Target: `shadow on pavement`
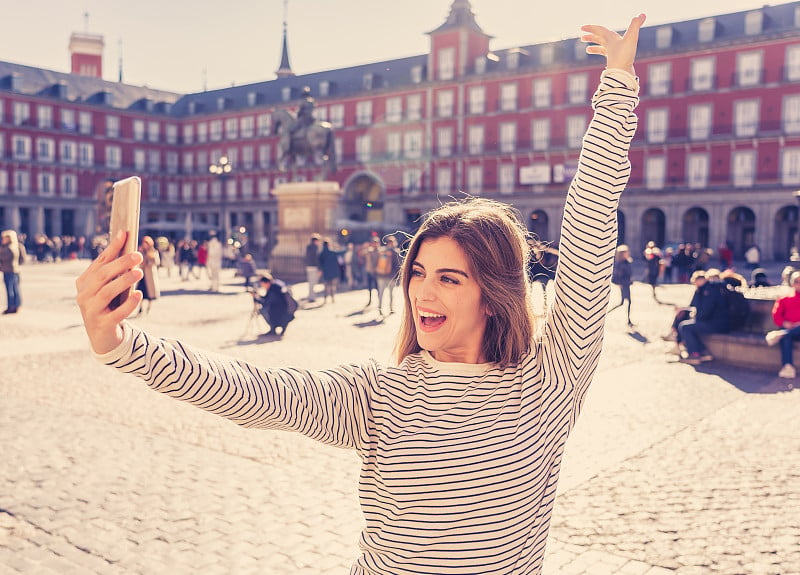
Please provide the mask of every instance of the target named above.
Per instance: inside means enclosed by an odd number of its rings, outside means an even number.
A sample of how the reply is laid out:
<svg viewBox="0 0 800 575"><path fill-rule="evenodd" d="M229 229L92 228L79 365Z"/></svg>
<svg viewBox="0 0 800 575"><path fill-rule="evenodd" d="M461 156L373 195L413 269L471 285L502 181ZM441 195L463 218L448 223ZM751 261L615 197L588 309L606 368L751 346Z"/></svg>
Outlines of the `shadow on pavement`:
<svg viewBox="0 0 800 575"><path fill-rule="evenodd" d="M373 319L368 321L363 322L359 322L352 324L356 327L361 328L371 327L385 324L384 323L384 318L377 319Z"/></svg>
<svg viewBox="0 0 800 575"><path fill-rule="evenodd" d="M797 380L778 378L775 373L741 368L722 364L718 362L710 362L696 366L697 372L717 375L738 389L746 393L757 394L771 394L789 392L800 384Z"/></svg>
<svg viewBox="0 0 800 575"><path fill-rule="evenodd" d="M213 292L209 290L195 289L188 289L178 288L180 289L161 290L160 294L163 297L167 296L190 295L211 295L228 297L229 296L239 296L242 292Z"/></svg>

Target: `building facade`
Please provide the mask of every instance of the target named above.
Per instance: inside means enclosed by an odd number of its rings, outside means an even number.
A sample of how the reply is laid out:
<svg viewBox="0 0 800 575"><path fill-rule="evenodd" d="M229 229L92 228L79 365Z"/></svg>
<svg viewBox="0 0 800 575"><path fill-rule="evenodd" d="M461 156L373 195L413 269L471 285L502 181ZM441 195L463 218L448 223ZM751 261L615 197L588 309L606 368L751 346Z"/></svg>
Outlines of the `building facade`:
<svg viewBox="0 0 800 575"><path fill-rule="evenodd" d="M374 232L413 231L421 215L442 202L467 195L491 197L514 204L530 229L545 241L557 243L565 191L576 169L581 139L591 117L590 100L603 63L576 38L493 51L467 0L454 0L443 25L431 31L428 54L305 75L291 73L284 30L284 52L275 80L192 94L178 94L102 80L97 37L74 39L73 73L61 73L0 61L0 224L30 235L93 235L96 231L95 200L109 182L135 174L143 178L142 232L181 237L224 228L246 232L254 250L268 250L280 225L272 192L280 182L315 179L317 167L300 165L285 173L278 166L279 135L273 133L274 111L295 108L304 88L309 87L316 103L315 115L334 126L339 169L333 176L343 190L339 216L340 242ZM642 87L638 132L630 152L633 172L619 211L620 239L638 251L651 239L661 246L690 240L714 248L728 242L738 257L752 244L760 245L765 260L785 260L796 243L799 215L794 191L800 189L800 1L642 29L637 67ZM224 156L233 170L218 176L208 170Z"/></svg>

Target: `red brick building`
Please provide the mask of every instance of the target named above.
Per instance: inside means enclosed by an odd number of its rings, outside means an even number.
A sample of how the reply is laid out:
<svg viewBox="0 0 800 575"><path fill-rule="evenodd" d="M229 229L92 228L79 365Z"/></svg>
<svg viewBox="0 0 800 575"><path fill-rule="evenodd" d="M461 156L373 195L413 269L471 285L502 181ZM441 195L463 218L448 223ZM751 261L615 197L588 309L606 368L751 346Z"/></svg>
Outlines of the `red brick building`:
<svg viewBox="0 0 800 575"><path fill-rule="evenodd" d="M289 173L277 169L278 136L272 134L272 114L277 108L294 108L304 87L309 86L316 103L316 115L334 125L339 168L334 177L343 189L339 227L355 237L373 230L413 229L419 216L446 199L467 194L497 198L517 206L532 231L556 243L563 200L591 111L589 103L603 63L575 39L494 50L466 0L454 0L444 23L430 32L429 54L304 75L292 74L285 42L277 78L264 82L184 95L102 80L102 38L74 38L72 74L0 62L0 224L28 233L88 235L94 232L95 195L105 182L136 174L143 178L142 230L180 237L223 227L223 211L230 230L244 226L255 246L265 246L279 225L271 192L281 181L314 179L316 168L302 166ZM786 259L798 230L798 209L793 193L800 188L800 1L642 29L637 69L642 82L639 131L630 152L634 171L620 208L620 237L637 250L650 240L663 244L691 241L714 247L728 241L738 256L753 242L761 246L765 259ZM209 166L225 155L234 169L225 179L209 173Z"/></svg>

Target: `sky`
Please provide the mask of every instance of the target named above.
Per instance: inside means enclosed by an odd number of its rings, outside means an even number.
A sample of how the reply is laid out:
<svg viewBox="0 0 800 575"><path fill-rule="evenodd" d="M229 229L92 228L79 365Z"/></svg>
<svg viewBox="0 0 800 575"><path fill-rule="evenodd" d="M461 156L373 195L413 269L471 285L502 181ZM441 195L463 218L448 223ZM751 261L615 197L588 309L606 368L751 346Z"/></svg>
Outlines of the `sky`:
<svg viewBox="0 0 800 575"><path fill-rule="evenodd" d="M103 78L117 81L121 56L124 83L181 93L190 93L274 79L280 60L285 0L29 0L0 0L0 60L63 72L70 72L68 45L71 32L87 32L104 36ZM453 0L288 0L288 33L290 65L297 75L428 53L429 43L427 33L444 23ZM766 3L762 0L530 0L470 0L479 26L493 38L489 47L496 50L580 36L580 25L592 23L623 31L632 17L643 11L648 17L647 26L757 8Z"/></svg>

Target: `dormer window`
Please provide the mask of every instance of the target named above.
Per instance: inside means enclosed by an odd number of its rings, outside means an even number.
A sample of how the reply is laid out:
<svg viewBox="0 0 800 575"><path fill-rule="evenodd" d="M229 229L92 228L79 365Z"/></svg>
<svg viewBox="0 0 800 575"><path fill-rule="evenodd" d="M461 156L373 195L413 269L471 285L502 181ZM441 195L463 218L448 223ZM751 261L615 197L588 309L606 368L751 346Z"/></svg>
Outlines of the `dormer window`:
<svg viewBox="0 0 800 575"><path fill-rule="evenodd" d="M325 97L329 96L330 92L330 82L326 80L324 80L319 83L319 94L321 97Z"/></svg>
<svg viewBox="0 0 800 575"><path fill-rule="evenodd" d="M519 68L520 52L517 50L512 50L508 52L507 65L507 69L511 70Z"/></svg>
<svg viewBox="0 0 800 575"><path fill-rule="evenodd" d="M198 106L196 101L190 101L188 104L188 114L193 115L197 113L197 110Z"/></svg>
<svg viewBox="0 0 800 575"><path fill-rule="evenodd" d="M551 44L541 46L540 51L540 63L543 65L549 65L553 63L555 59L555 47Z"/></svg>
<svg viewBox="0 0 800 575"><path fill-rule="evenodd" d="M257 94L254 92L249 92L247 95L247 105L251 107L256 105L257 101Z"/></svg>
<svg viewBox="0 0 800 575"><path fill-rule="evenodd" d="M225 109L225 97L221 97L217 98L217 111L221 111Z"/></svg>
<svg viewBox="0 0 800 575"><path fill-rule="evenodd" d="M663 26L658 28L656 32L656 47L660 49L670 48L672 42L673 30L671 26Z"/></svg>
<svg viewBox="0 0 800 575"><path fill-rule="evenodd" d="M709 42L714 40L716 23L714 18L705 18L699 22L698 27L698 38L700 42Z"/></svg>
<svg viewBox="0 0 800 575"><path fill-rule="evenodd" d="M372 73L364 74L362 81L362 86L364 90L372 90L373 88L374 77Z"/></svg>
<svg viewBox="0 0 800 575"><path fill-rule="evenodd" d="M291 99L292 93L292 89L288 86L283 88L282 87L281 94L282 101L287 102Z"/></svg>
<svg viewBox="0 0 800 575"><path fill-rule="evenodd" d="M412 67L411 72L411 80L413 84L418 84L422 82L422 66L417 66Z"/></svg>
<svg viewBox="0 0 800 575"><path fill-rule="evenodd" d="M763 32L763 12L760 10L755 10L745 15L745 33L748 35L756 35Z"/></svg>
<svg viewBox="0 0 800 575"><path fill-rule="evenodd" d="M579 41L574 44L574 56L577 61L582 61L587 59L588 55L586 51L586 43Z"/></svg>
<svg viewBox="0 0 800 575"><path fill-rule="evenodd" d="M484 74L486 71L486 64L487 60L485 56L480 56L475 59L475 64L474 68L476 74Z"/></svg>
<svg viewBox="0 0 800 575"><path fill-rule="evenodd" d="M451 47L449 48L444 48L439 50L438 55L438 80L452 80L455 75L455 49Z"/></svg>
<svg viewBox="0 0 800 575"><path fill-rule="evenodd" d="M794 26L796 27L800 27L800 6L796 6L794 12Z"/></svg>

